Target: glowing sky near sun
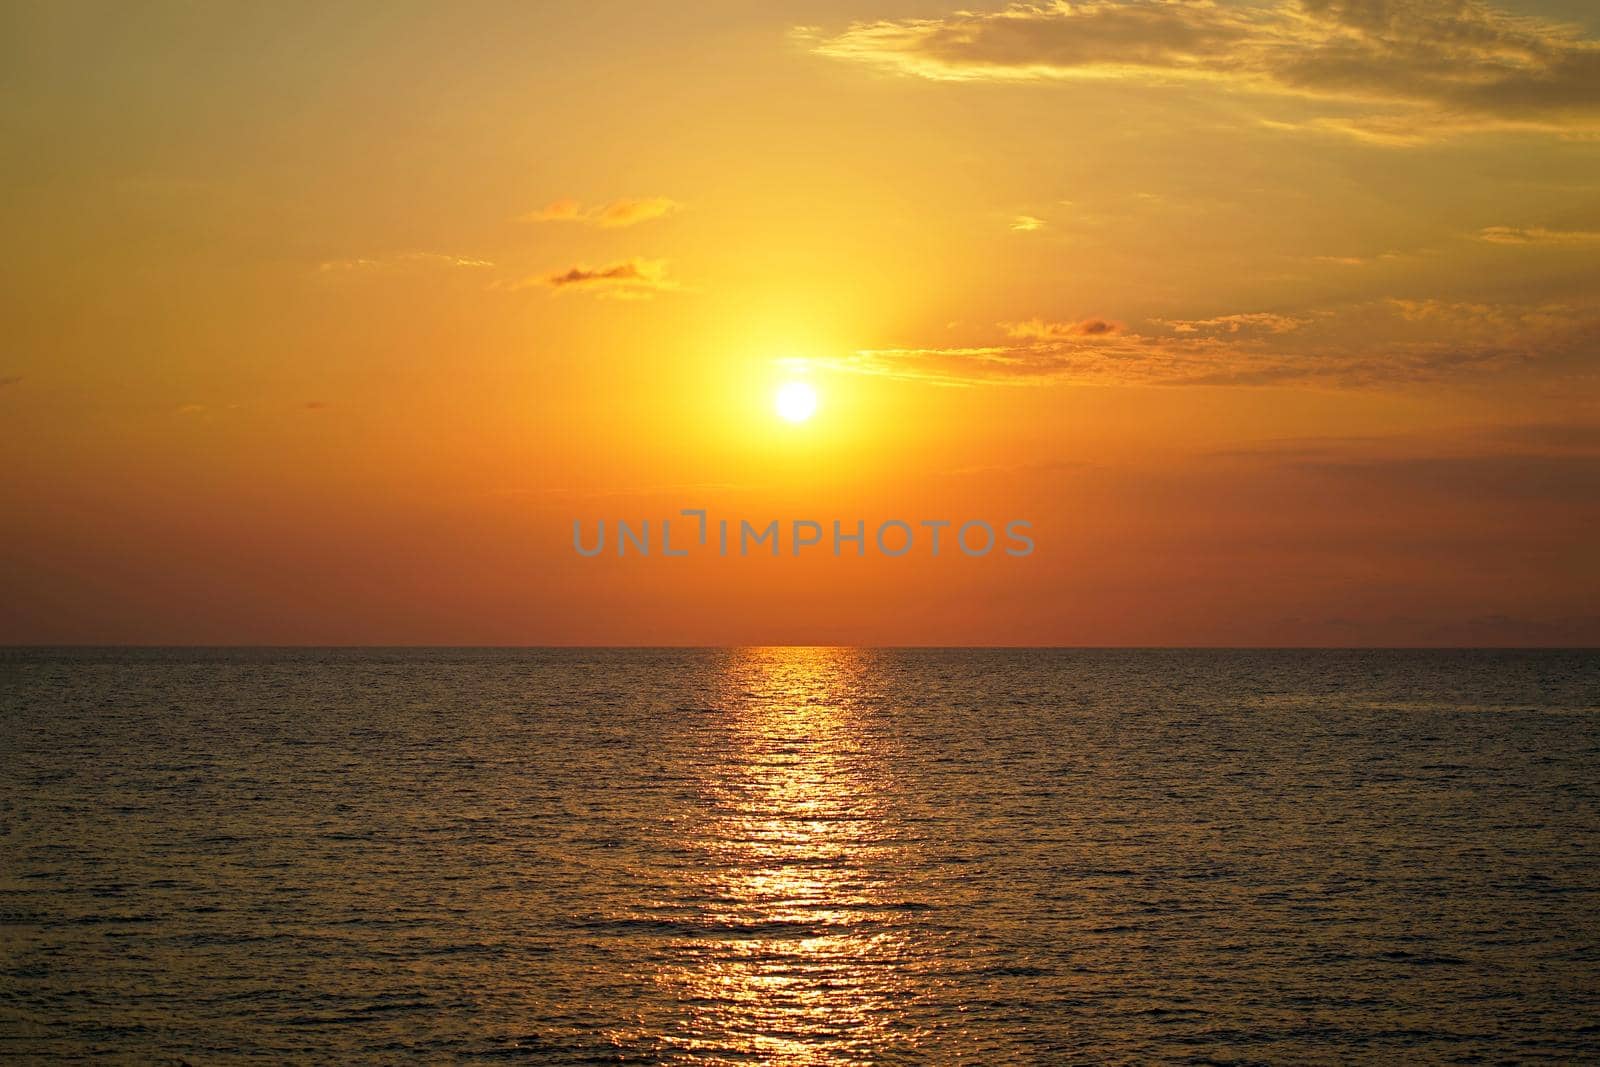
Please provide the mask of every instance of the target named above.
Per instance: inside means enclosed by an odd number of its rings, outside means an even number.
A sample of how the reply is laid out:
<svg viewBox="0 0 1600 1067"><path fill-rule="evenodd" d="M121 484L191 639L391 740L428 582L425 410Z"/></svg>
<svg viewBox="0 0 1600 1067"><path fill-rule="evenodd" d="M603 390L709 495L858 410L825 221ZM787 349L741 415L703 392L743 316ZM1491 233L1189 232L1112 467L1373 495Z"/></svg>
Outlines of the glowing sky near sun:
<svg viewBox="0 0 1600 1067"><path fill-rule="evenodd" d="M818 3L381 5L377 6L12 5L5 13L5 347L0 353L0 642L323 643L1521 644L1600 641L1593 531L1600 521L1600 25L1592 4L1097 3L1021 6L854 0ZM660 561L574 560L571 521L652 516L691 506L760 519L1028 518L1039 549L1029 559Z"/></svg>

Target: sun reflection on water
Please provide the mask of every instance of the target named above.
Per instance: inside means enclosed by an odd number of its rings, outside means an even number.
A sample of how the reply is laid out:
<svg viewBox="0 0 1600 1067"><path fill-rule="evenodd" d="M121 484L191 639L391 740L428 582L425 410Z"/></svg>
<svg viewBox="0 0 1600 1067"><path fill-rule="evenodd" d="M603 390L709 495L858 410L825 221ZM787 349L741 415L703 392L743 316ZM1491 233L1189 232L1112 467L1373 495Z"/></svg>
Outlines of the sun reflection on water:
<svg viewBox="0 0 1600 1067"><path fill-rule="evenodd" d="M859 651L840 649L758 649L735 653L727 665L725 758L708 761L704 783L705 823L697 836L704 868L697 876L706 897L705 931L678 965L657 975L666 993L688 1008L680 1049L699 1063L753 1057L764 1063L869 1062L891 1049L914 1048L919 1035L901 1011L911 990L912 942L905 923L892 920L908 904L895 895L893 851L904 846L891 831L889 765L863 712L868 667Z"/></svg>

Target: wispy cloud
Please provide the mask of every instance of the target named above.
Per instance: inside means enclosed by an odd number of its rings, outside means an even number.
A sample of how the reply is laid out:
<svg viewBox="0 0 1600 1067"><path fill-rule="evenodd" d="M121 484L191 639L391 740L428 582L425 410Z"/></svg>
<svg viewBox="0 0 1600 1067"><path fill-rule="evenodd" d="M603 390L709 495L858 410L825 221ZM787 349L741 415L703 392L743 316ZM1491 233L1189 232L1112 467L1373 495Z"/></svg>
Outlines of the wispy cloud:
<svg viewBox="0 0 1600 1067"><path fill-rule="evenodd" d="M1600 243L1600 231L1576 230L1552 230L1541 227L1524 228L1503 226L1492 226L1479 230L1478 238L1491 243L1510 245L1586 245Z"/></svg>
<svg viewBox="0 0 1600 1067"><path fill-rule="evenodd" d="M1383 302L1406 322L1421 324L1443 336L1468 337L1495 334L1548 334L1558 332L1576 322L1587 321L1592 323L1598 312L1591 306L1588 311L1563 303L1523 304L1452 301L1430 299L1391 298Z"/></svg>
<svg viewBox="0 0 1600 1067"><path fill-rule="evenodd" d="M622 228L669 215L681 209L682 205L676 201L663 197L623 198L605 204L586 206L576 199L563 199L552 202L544 208L523 216L523 221L537 222L568 221L608 228Z"/></svg>
<svg viewBox="0 0 1600 1067"><path fill-rule="evenodd" d="M1308 322L1309 318L1262 312L1232 314L1197 320L1159 320L1175 332L1182 334L1234 334L1256 332L1279 334L1291 332L1300 328Z"/></svg>
<svg viewBox="0 0 1600 1067"><path fill-rule="evenodd" d="M546 287L556 291L586 291L598 295L626 299L643 299L660 292L677 290L681 288L677 282L667 277L667 264L665 260L636 258L600 267L574 266L569 269L496 286L505 289L515 290L533 287Z"/></svg>
<svg viewBox="0 0 1600 1067"><path fill-rule="evenodd" d="M448 269L462 268L471 269L493 268L495 264L491 261L473 257L418 251L378 257L363 257L324 261L317 266L320 273L335 276L366 272L396 272L415 269L441 268Z"/></svg>
<svg viewBox="0 0 1600 1067"><path fill-rule="evenodd" d="M847 356L812 361L825 369L952 386L1049 384L1059 382L1144 385L1290 385L1349 388L1389 383L1433 383L1517 368L1538 360L1580 353L1600 341L1600 314L1575 308L1471 305L1442 302L1390 300L1296 317L1259 311L1192 320L1151 320L1144 331L1085 330L1082 323L1029 322L1001 324L1013 343L957 347L915 347L861 350ZM1313 337L1301 336L1302 328L1315 321L1320 327Z"/></svg>
<svg viewBox="0 0 1600 1067"><path fill-rule="evenodd" d="M1010 229L1019 232L1032 232L1042 229L1046 224L1045 220L1034 216L1026 215L1017 215L1011 222Z"/></svg>
<svg viewBox="0 0 1600 1067"><path fill-rule="evenodd" d="M1514 15L1468 0L1286 0L1247 6L1201 0L1049 0L985 12L962 11L939 18L861 21L832 36L800 33L819 54L923 78L947 81L1097 80L1208 83L1231 89L1348 106L1381 108L1371 115L1327 114L1298 123L1276 122L1287 128L1306 126L1393 144L1424 140L1459 129L1520 128L1589 132L1600 130L1600 44L1566 25L1535 17Z"/></svg>

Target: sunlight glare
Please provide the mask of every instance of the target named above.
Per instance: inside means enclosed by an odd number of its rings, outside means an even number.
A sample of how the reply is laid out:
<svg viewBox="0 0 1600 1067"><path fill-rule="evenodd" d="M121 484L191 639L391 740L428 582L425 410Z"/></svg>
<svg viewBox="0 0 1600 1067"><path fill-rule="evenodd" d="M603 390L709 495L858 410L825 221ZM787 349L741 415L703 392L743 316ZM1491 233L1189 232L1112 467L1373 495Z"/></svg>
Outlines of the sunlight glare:
<svg viewBox="0 0 1600 1067"><path fill-rule="evenodd" d="M807 383L790 381L781 386L775 395L775 409L780 416L788 421L798 423L809 419L815 412L818 406L818 396L815 389Z"/></svg>

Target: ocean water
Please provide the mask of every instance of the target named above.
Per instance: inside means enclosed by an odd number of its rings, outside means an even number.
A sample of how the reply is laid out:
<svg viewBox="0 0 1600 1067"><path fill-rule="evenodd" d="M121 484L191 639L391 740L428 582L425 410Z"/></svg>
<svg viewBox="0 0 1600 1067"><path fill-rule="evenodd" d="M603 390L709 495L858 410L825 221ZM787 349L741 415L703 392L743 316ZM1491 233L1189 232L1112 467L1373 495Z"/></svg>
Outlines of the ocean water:
<svg viewBox="0 0 1600 1067"><path fill-rule="evenodd" d="M8 650L0 660L0 1056L207 1063L524 1059L542 1063L1514 1062L1600 1058L1600 654L1589 652L750 650Z"/></svg>

